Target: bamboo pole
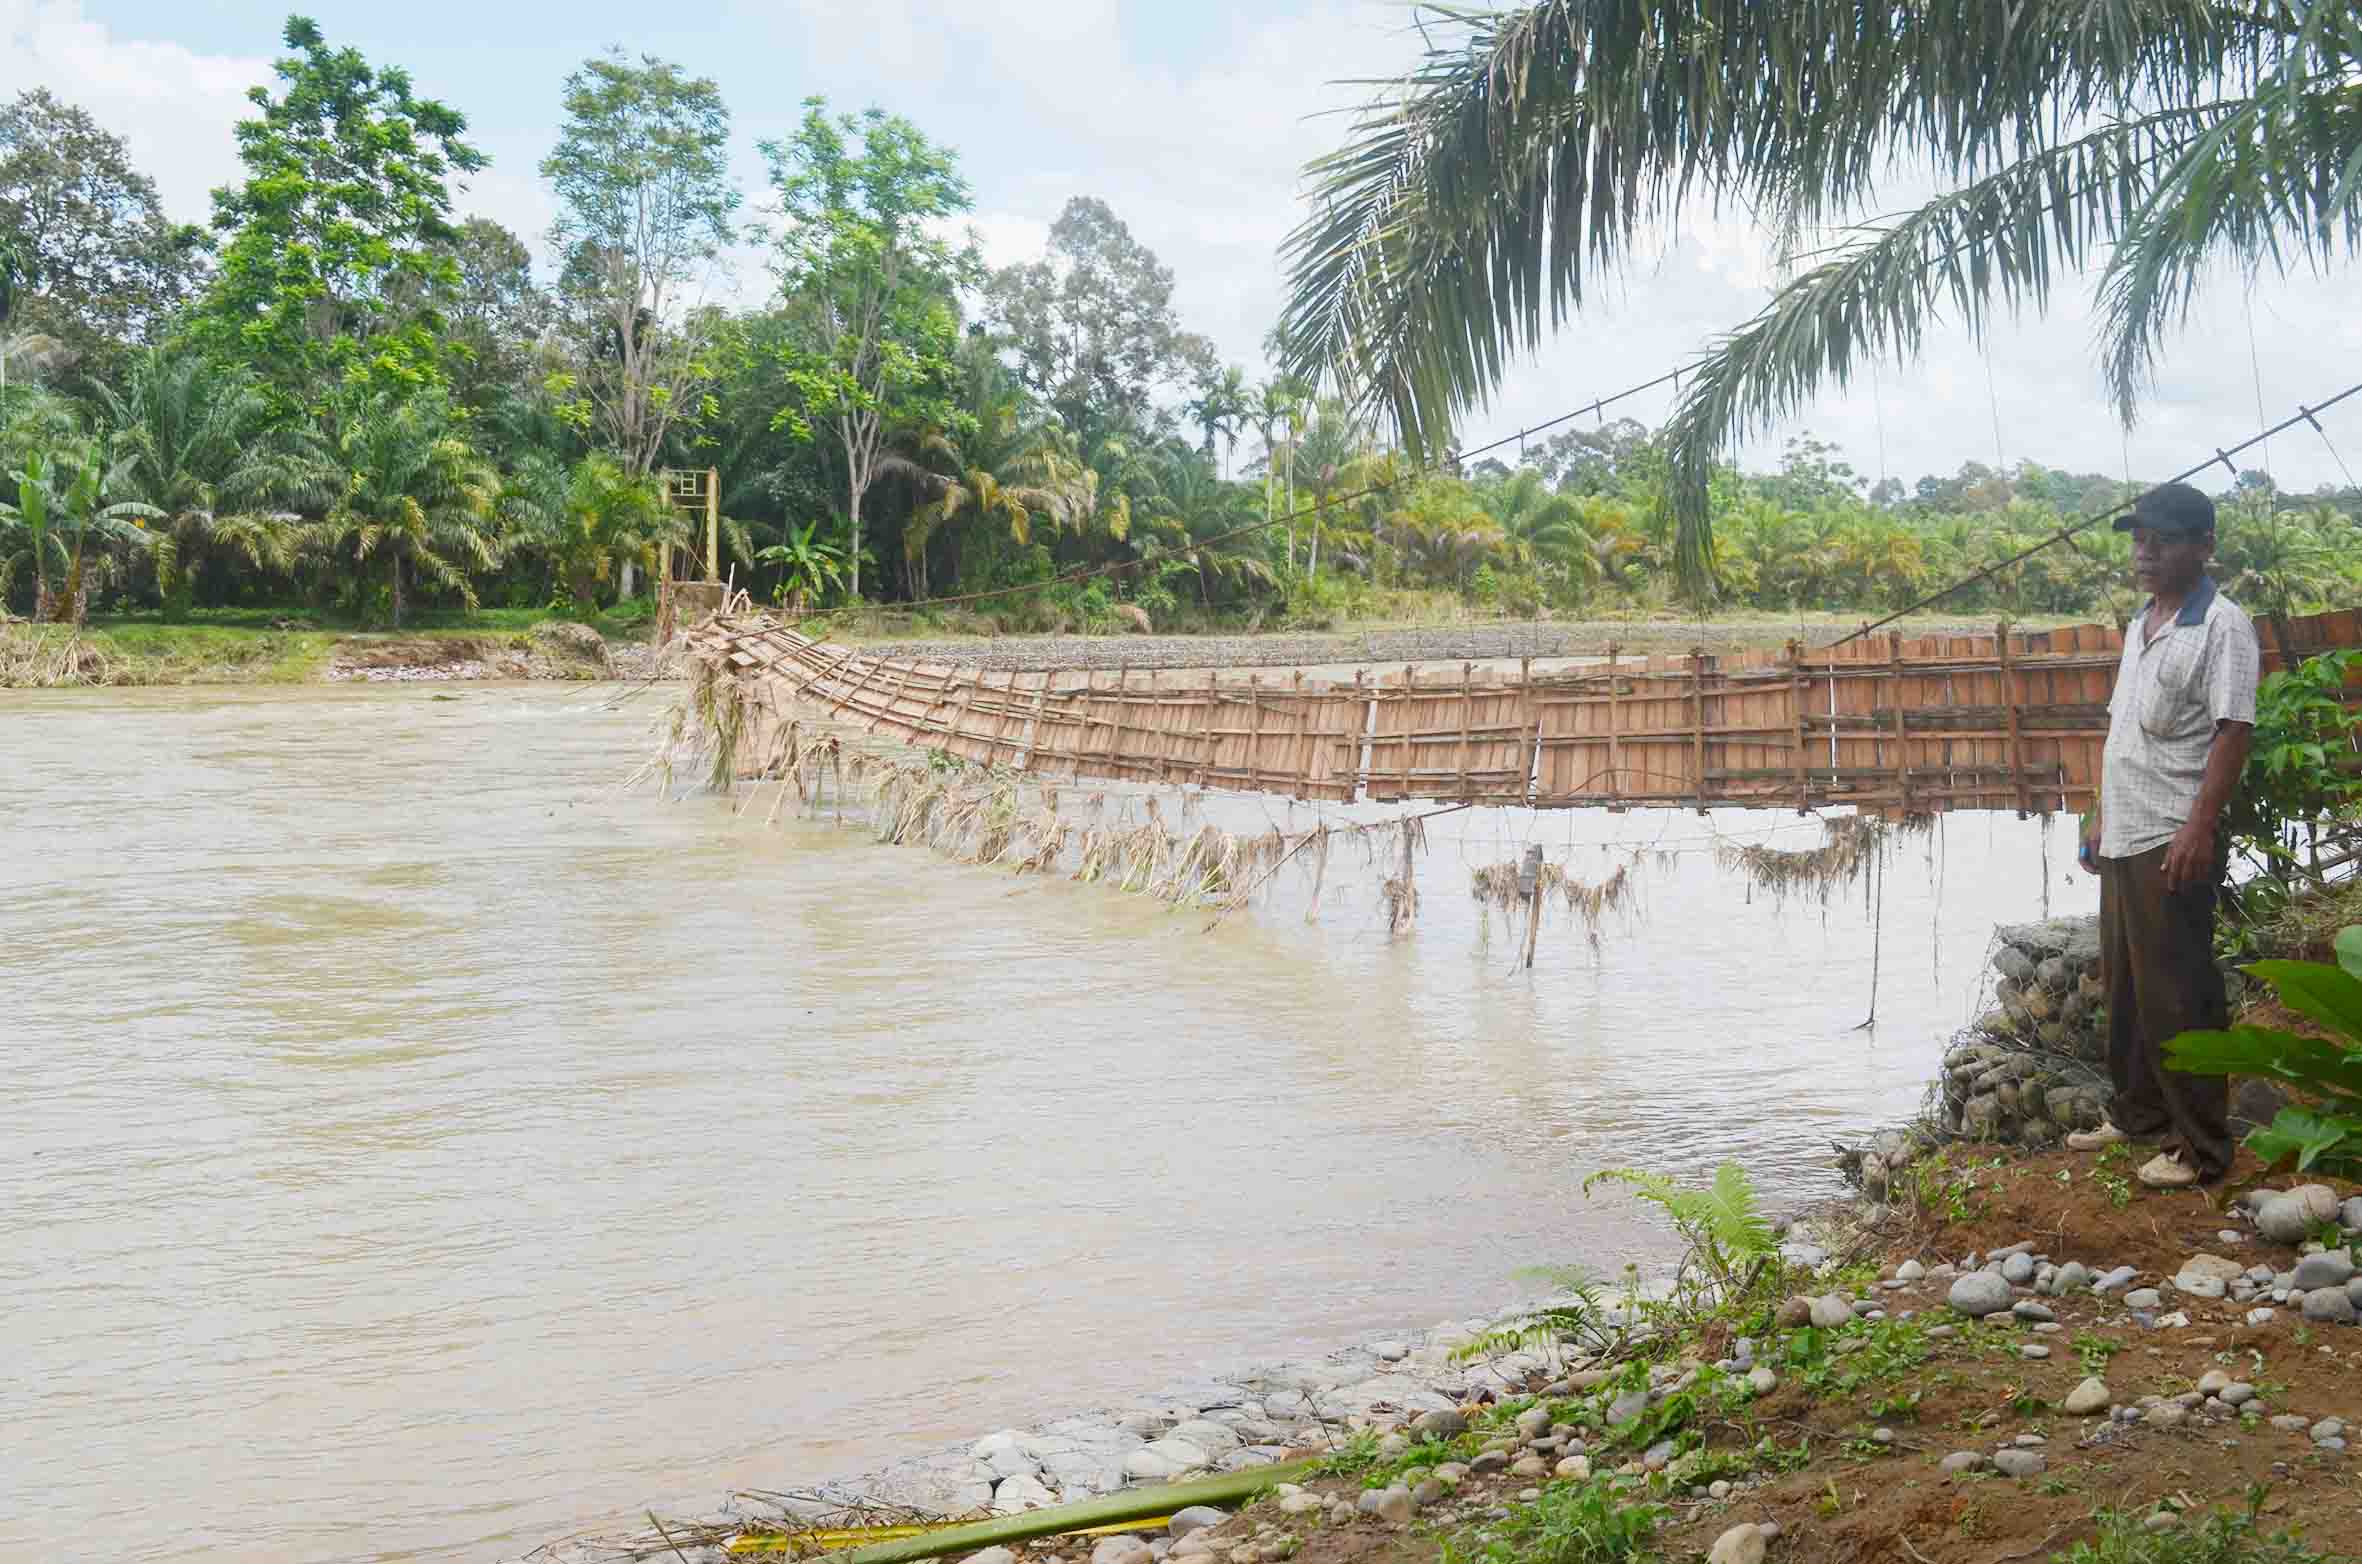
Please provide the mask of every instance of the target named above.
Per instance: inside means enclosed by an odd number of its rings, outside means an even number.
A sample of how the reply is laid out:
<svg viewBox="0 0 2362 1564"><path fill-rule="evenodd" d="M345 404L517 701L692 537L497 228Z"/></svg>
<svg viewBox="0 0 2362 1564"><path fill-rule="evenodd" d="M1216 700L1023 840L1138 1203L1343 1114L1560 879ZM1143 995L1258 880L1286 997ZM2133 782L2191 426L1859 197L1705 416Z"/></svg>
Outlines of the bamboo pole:
<svg viewBox="0 0 2362 1564"><path fill-rule="evenodd" d="M1528 919L1522 955L1522 967L1529 971L1534 964L1542 902L1540 872L1543 860L1543 850L1538 844L1527 848L1520 873L1520 890L1527 903Z"/></svg>
<svg viewBox="0 0 2362 1564"><path fill-rule="evenodd" d="M2016 686L2009 647L2010 626L2005 620L1996 624L1996 653L1999 666L2003 700L2007 715L2007 763L2013 774L2021 772L2021 728ZM2028 790L2021 774L2017 790L2017 814L2021 820L2030 814Z"/></svg>
<svg viewBox="0 0 2362 1564"><path fill-rule="evenodd" d="M913 1564L922 1560L1128 1522L1144 1522L1195 1505L1232 1506L1251 1500L1276 1484L1309 1475L1320 1461L1308 1459L1177 1483L1133 1489L1088 1500L943 1528L920 1535L877 1543L832 1555L838 1564ZM775 1546L767 1538L753 1547L732 1543L732 1552L772 1551L792 1545L794 1533L783 1533Z"/></svg>

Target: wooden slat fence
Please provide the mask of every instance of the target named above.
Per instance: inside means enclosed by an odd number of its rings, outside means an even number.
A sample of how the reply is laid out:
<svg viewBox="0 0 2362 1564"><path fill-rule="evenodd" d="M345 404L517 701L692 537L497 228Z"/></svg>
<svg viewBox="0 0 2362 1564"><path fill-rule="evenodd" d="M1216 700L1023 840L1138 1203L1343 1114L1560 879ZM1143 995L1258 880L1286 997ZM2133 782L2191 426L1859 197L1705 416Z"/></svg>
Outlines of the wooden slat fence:
<svg viewBox="0 0 2362 1564"><path fill-rule="evenodd" d="M1626 657L1612 646L1582 666L1362 669L1350 680L1307 678L1302 672L1109 671L991 672L946 663L877 658L813 640L759 616L717 617L687 633L688 655L739 684L756 721L742 757L768 753L762 737L801 711L983 763L1042 775L1209 787L1331 801L1449 800L1537 807L1858 807L1879 812L2080 810L2091 802L2122 636L2101 625L1975 636L1869 637L1836 648ZM2267 672L2325 648L2362 646L2362 615L2347 610L2257 623Z"/></svg>

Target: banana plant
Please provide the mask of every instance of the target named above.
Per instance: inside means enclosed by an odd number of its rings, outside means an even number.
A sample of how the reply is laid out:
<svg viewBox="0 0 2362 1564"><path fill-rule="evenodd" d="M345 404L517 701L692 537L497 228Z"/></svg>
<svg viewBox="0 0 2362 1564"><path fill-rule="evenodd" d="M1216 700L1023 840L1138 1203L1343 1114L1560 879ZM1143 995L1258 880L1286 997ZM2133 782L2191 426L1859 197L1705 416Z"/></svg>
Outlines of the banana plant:
<svg viewBox="0 0 2362 1564"><path fill-rule="evenodd" d="M155 536L147 530L147 522L163 518L164 512L152 504L134 501L109 502L107 496L118 488L120 472L108 464L103 449L94 444L75 451L58 464L62 521L72 532L64 589L54 611L58 621L80 623L84 613L87 571L113 558L115 549L127 552L152 545Z"/></svg>
<svg viewBox="0 0 2362 1564"><path fill-rule="evenodd" d="M815 539L819 524L816 520L789 531L786 541L763 548L754 555L756 563L777 565L783 570L777 597L782 604L792 602L800 607L846 578L845 550Z"/></svg>

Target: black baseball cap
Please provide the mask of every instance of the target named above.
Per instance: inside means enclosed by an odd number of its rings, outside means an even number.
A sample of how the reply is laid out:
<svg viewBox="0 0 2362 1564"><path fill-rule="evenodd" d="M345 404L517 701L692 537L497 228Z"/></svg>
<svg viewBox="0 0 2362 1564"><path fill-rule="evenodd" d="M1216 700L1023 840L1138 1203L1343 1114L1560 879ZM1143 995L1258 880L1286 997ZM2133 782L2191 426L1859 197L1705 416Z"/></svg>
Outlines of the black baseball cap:
<svg viewBox="0 0 2362 1564"><path fill-rule="evenodd" d="M2186 537L2210 534L2216 530L2216 507L2208 495L2187 484L2170 481L2137 498L2130 511L2114 520L2113 529L2121 532L2143 527L2157 533Z"/></svg>

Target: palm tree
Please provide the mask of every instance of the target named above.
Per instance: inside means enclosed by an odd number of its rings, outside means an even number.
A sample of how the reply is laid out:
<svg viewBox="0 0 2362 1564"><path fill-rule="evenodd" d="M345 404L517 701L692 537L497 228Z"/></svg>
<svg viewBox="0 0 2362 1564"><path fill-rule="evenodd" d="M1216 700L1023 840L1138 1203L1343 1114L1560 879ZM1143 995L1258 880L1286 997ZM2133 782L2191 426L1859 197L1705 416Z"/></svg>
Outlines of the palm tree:
<svg viewBox="0 0 2362 1564"><path fill-rule="evenodd" d="M1667 432L1679 566L1688 591L1704 593L1710 555L1709 482L1719 446L1797 409L1828 380L1842 385L1866 356L1915 353L1931 315L1946 305L1979 330L1998 306L2044 308L2057 273L2100 259L2104 377L2128 422L2141 401L2162 335L2180 320L2207 267L2226 255L2279 268L2351 254L2362 241L2362 120L2351 85L2362 62L2362 10L2293 0L1893 0L1547 2L1502 12L1437 11L1446 32L1418 68L1371 100L1346 146L1312 164L1313 211L1288 240L1291 294L1279 328L1295 370L1359 386L1388 406L1413 452L1441 451L1456 419L1498 387L1505 362L1586 301L1586 283L1639 255L1694 194L1762 213L1783 242L1866 209L1890 170L1931 166L1952 188L1815 256L1758 315L1703 353Z"/></svg>
<svg viewBox="0 0 2362 1564"><path fill-rule="evenodd" d="M1232 365L1205 374L1198 387L1198 395L1186 403L1185 414L1203 429L1203 452L1209 460L1215 459L1217 435L1226 441L1223 466L1218 476L1227 477L1227 457L1234 455L1241 428L1246 421L1250 395L1240 366Z"/></svg>
<svg viewBox="0 0 2362 1564"><path fill-rule="evenodd" d="M1164 473L1154 493L1137 516L1133 537L1144 557L1162 554L1176 557L1196 579L1202 605L1210 606L1214 584L1276 586L1278 576L1256 551L1257 537L1235 538L1217 545L1210 541L1254 525L1255 507L1249 489L1221 478L1209 460L1185 451Z"/></svg>
<svg viewBox="0 0 2362 1564"><path fill-rule="evenodd" d="M406 569L458 594L472 612L478 603L471 572L492 570L502 551L492 527L500 478L455 431L448 405L438 391L395 400L384 394L350 392L333 407L327 420L327 458L337 484L325 514L309 533L314 546L329 555L347 554L362 568L375 556L386 559L394 626L402 621Z"/></svg>
<svg viewBox="0 0 2362 1564"><path fill-rule="evenodd" d="M149 347L133 357L121 392L102 384L96 388L125 495L154 507L164 519L155 536L154 565L167 619L185 618L197 577L214 550L231 555L258 569L286 569L301 536L295 516L269 506L303 496L318 484L317 455L288 433L272 431L269 401L258 379L246 368L217 366L194 354Z"/></svg>
<svg viewBox="0 0 2362 1564"><path fill-rule="evenodd" d="M635 476L612 456L594 453L578 462L570 475L560 523L549 546L578 613L587 617L597 607L598 588L635 567L652 568L659 544L688 545L691 534L686 518L667 499L661 479L653 474Z"/></svg>
<svg viewBox="0 0 2362 1564"><path fill-rule="evenodd" d="M1020 547L1030 543L1032 519L1037 512L1058 514L1061 497L1052 487L1031 480L1045 465L1036 455L1048 437L1043 426L1027 417L1023 402L996 365L971 377L971 426L959 437L937 426L907 432L901 449L880 460L880 476L902 479L929 497L912 509L902 533L906 567L913 597L926 597L929 591L928 548L940 533L956 541L959 525L969 518L1005 530Z"/></svg>
<svg viewBox="0 0 2362 1564"><path fill-rule="evenodd" d="M1266 520L1274 520L1279 513L1274 483L1284 475L1287 483L1286 508L1291 517L1294 510L1292 453L1295 431L1306 396L1301 386L1288 376L1278 376L1248 392L1242 417L1261 434L1264 446L1263 473ZM1295 527L1292 518L1288 529L1286 560L1289 570L1294 568Z"/></svg>
<svg viewBox="0 0 2362 1564"><path fill-rule="evenodd" d="M1521 467L1504 479L1478 488L1479 503L1501 528L1511 561L1528 569L1545 563L1576 571L1584 582L1596 576L1596 563L1589 549L1592 541L1582 524L1582 507L1575 497L1553 492L1540 472L1531 467Z"/></svg>
<svg viewBox="0 0 2362 1564"><path fill-rule="evenodd" d="M2286 615L2306 604L2327 599L2341 586L2344 561L2331 540L2343 531L2350 539L2353 523L2325 504L2310 514L2240 506L2225 528L2218 570L2225 578L2225 590L2261 614Z"/></svg>
<svg viewBox="0 0 2362 1564"><path fill-rule="evenodd" d="M1466 483L1446 476L1430 476L1412 485L1386 517L1389 533L1408 565L1434 585L1462 588L1476 565L1501 547L1505 539L1501 528L1477 503Z"/></svg>

